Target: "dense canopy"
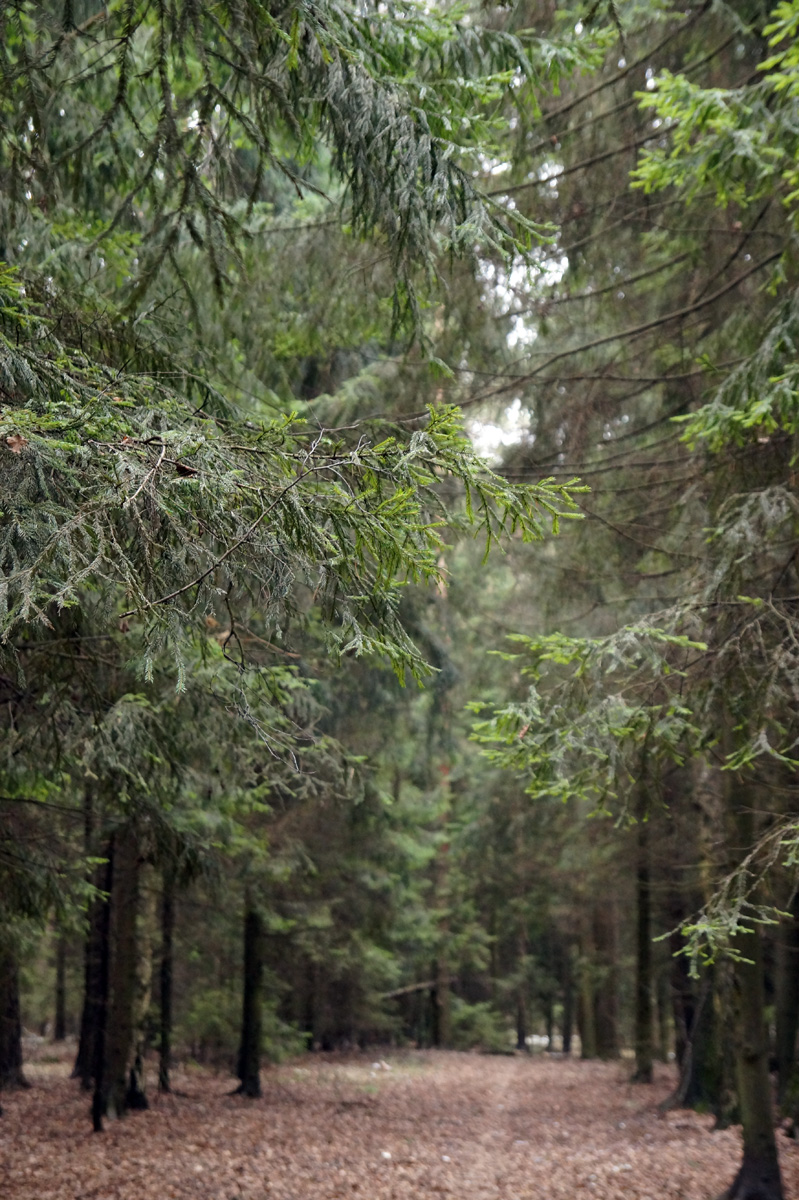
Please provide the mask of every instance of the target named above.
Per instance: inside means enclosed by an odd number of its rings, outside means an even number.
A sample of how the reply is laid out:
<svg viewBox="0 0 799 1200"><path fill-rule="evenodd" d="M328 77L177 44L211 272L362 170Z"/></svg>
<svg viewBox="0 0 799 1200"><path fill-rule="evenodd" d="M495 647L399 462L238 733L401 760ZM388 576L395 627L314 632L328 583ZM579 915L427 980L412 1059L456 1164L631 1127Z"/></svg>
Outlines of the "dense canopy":
<svg viewBox="0 0 799 1200"><path fill-rule="evenodd" d="M727 1200L782 1197L768 1070L776 1062L780 1117L795 1123L799 989L796 967L797 327L797 3L629 1L604 4L242 3L24 3L0 13L0 682L4 731L0 827L0 1085L22 1081L21 1028L49 1013L48 956L55 957L58 1035L78 1034L76 1075L93 1096L93 1125L147 1103L147 1060L157 1044L162 1091L175 1054L228 1063L247 1097L260 1093L262 1056L386 1041L524 1051L533 1033L586 1058L635 1051L635 1080L649 1082L655 1056L677 1058L674 1104L706 1105L721 1124L743 1121L743 1161ZM723 1035L736 1026L737 1060Z"/></svg>

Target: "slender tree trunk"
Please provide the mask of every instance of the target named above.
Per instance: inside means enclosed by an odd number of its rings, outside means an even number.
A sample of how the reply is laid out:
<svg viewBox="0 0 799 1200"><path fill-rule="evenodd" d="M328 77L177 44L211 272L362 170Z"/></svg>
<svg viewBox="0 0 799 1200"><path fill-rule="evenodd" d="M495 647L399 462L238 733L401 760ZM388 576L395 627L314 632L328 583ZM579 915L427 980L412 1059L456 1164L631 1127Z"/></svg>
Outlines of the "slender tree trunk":
<svg viewBox="0 0 799 1200"><path fill-rule="evenodd" d="M593 943L590 933L586 930L581 941L581 950L578 971L579 988L578 997L578 1023L581 1046L581 1059L590 1059L597 1056L597 1043L595 1014L596 1010L595 990L596 974Z"/></svg>
<svg viewBox="0 0 799 1200"><path fill-rule="evenodd" d="M656 1054L659 1061L665 1063L669 1061L670 1038L669 1019L670 999L669 976L667 964L661 962L655 974L655 984L657 1017L656 1026L657 1037Z"/></svg>
<svg viewBox="0 0 799 1200"><path fill-rule="evenodd" d="M56 949L55 1011L54 1020L54 1042L63 1041L66 1036L66 969L67 947L65 934L61 932L57 936Z"/></svg>
<svg viewBox="0 0 799 1200"><path fill-rule="evenodd" d="M564 1055L570 1055L574 1020L574 990L572 972L572 947L567 943L565 949L563 964L562 984L563 996L562 1041L562 1047Z"/></svg>
<svg viewBox="0 0 799 1200"><path fill-rule="evenodd" d="M737 1076L743 1140L743 1155L740 1169L733 1182L724 1194L724 1200L784 1200L774 1129L769 1072L769 1049L766 1023L761 939L758 926L751 921L749 927L735 935L734 946L738 958L733 965L737 1006ZM736 821L739 847L748 849L754 842L754 821L746 793L742 791L732 796L732 811Z"/></svg>
<svg viewBox="0 0 799 1200"><path fill-rule="evenodd" d="M797 1035L799 1028L799 918L799 893L795 893L791 905L791 915L780 922L777 946L776 1011L776 1050L778 1089L778 1102L783 1113L792 1117L796 1122L797 1096L799 1082L796 1057Z"/></svg>
<svg viewBox="0 0 799 1200"><path fill-rule="evenodd" d="M438 920L438 946L433 966L433 976L435 984L431 992L432 1004L432 1044L438 1048L446 1048L451 1042L451 972L447 952L450 931L449 924L449 844L447 830L450 802L449 765L442 765L440 769L441 783L445 798L438 824L442 835L442 840L437 849L434 866L434 901L439 911Z"/></svg>
<svg viewBox="0 0 799 1200"><path fill-rule="evenodd" d="M518 927L517 936L518 965L519 979L516 1000L516 1046L518 1050L524 1051L528 1050L527 1041L528 1032L527 1015L527 986L525 965L527 953L527 939L524 924L520 919Z"/></svg>
<svg viewBox="0 0 799 1200"><path fill-rule="evenodd" d="M613 1059L619 1057L617 978L618 971L615 903L612 898L603 898L595 901L594 916L594 936L598 964L601 974L599 985L594 992L596 1052L601 1059Z"/></svg>
<svg viewBox="0 0 799 1200"><path fill-rule="evenodd" d="M113 952L111 957L110 996L105 1041L104 1079L102 1092L103 1114L112 1119L124 1115L132 1099L130 1074L134 1056L138 954L137 923L139 900L139 846L135 830L128 824L115 836L114 873L112 899ZM132 1094L138 1093L135 1079Z"/></svg>
<svg viewBox="0 0 799 1200"><path fill-rule="evenodd" d="M517 992L516 1019L516 1049L522 1051L527 1051L527 1037L528 1033L527 1026L527 1019L525 999L522 989Z"/></svg>
<svg viewBox="0 0 799 1200"><path fill-rule="evenodd" d="M72 1077L80 1079L82 1088L88 1091L92 1088L97 1057L95 1045L102 1011L107 999L107 973L108 961L107 948L110 908L108 862L111 851L110 846L105 846L102 855L106 862L98 865L93 872L91 879L96 891L89 904L87 916L87 928L84 946L84 984L78 1046ZM87 856L97 855L99 847L95 843L95 820L93 790L87 785L84 794L84 851Z"/></svg>
<svg viewBox="0 0 799 1200"><path fill-rule="evenodd" d="M173 875L168 869L163 876L161 916L160 1006L159 1075L159 1091L166 1094L171 1091L170 1077L172 1053L173 945L175 914L174 902L175 896Z"/></svg>
<svg viewBox="0 0 799 1200"><path fill-rule="evenodd" d="M451 997L449 967L445 955L437 955L434 965L435 986L431 989L432 1011L432 1045L437 1048L444 1048L449 1045L451 1037Z"/></svg>
<svg viewBox="0 0 799 1200"><path fill-rule="evenodd" d="M141 1110L149 1107L146 1095L144 1062L149 1038L148 1017L152 992L153 964L153 945L157 920L157 892L154 869L147 863L139 866L137 880L137 914L135 935L136 965L133 1013L134 1034L125 1108Z"/></svg>
<svg viewBox="0 0 799 1200"><path fill-rule="evenodd" d="M89 1088L93 1079L94 1087L91 1112L94 1132L102 1132L105 1107L104 1098L105 1074L105 1054L110 978L111 944L111 897L114 873L114 837L107 844L105 857L106 861L102 868L102 896L99 900L97 923L90 928L90 936L96 932L95 955L92 960L92 1004L90 1034L87 1038L85 1076L81 1074L82 1083L85 1088Z"/></svg>
<svg viewBox="0 0 799 1200"><path fill-rule="evenodd" d="M636 880L636 981L635 1004L635 1070L632 1078L634 1082L651 1083L653 1078L653 1061L654 1055L653 1036L651 906L649 827L646 808L646 798L641 788L639 799L636 845L637 857Z"/></svg>
<svg viewBox="0 0 799 1200"><path fill-rule="evenodd" d="M23 1072L21 1015L20 1008L18 959L14 948L6 943L0 950L0 1089L12 1089L29 1086Z"/></svg>
<svg viewBox="0 0 799 1200"><path fill-rule="evenodd" d="M254 1098L261 1096L260 1072L262 1031L263 976L263 923L261 914L249 893L245 901L244 958L242 1025L237 1073L240 1083L237 1093Z"/></svg>

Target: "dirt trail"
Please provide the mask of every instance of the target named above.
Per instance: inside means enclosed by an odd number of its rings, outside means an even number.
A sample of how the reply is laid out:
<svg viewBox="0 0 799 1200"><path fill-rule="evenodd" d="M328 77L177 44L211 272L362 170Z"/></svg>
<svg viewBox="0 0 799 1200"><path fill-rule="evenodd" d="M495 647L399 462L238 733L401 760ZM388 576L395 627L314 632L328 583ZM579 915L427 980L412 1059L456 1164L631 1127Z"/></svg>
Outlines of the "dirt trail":
<svg viewBox="0 0 799 1200"><path fill-rule="evenodd" d="M629 1065L417 1052L388 1056L389 1071L365 1058L310 1058L265 1072L263 1099L249 1102L227 1094L231 1080L199 1071L183 1071L174 1081L184 1095L156 1098L151 1110L111 1125L102 1136L90 1133L87 1099L67 1077L65 1064L31 1064L31 1091L4 1096L5 1115L0 1120L0 1196L5 1200L287 1200L415 1200L451 1196L461 1200L562 1200L588 1196L634 1200L707 1200L728 1184L738 1164L738 1131L710 1132L711 1119L685 1111L659 1116L656 1106L672 1087L672 1073L662 1067L652 1088L628 1084ZM788 1200L799 1197L799 1147L779 1134Z"/></svg>

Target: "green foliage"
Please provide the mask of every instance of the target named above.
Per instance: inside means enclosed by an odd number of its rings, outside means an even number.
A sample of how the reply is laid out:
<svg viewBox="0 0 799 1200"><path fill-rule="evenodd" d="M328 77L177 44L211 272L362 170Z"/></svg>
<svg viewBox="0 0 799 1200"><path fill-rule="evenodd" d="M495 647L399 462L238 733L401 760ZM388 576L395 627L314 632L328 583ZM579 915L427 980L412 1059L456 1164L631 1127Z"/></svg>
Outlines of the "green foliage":
<svg viewBox="0 0 799 1200"><path fill-rule="evenodd" d="M51 237L54 256L94 257L103 251L102 275L122 275L125 304L137 306L165 266L186 283L177 255L187 241L203 249L217 290L232 282L230 253L257 230L259 207L287 187L300 195L325 193L313 169L321 139L328 145L347 219L360 236L378 235L387 246L398 289L421 326L414 279L431 270L437 240L458 253L484 240L509 251L542 234L542 227L478 192L469 169L469 154L484 149L493 107L512 83L539 85L592 60L592 47L546 41L527 29L512 34L476 24L459 8L428 8L411 0L388 7L290 2L271 7L249 2L176 9L131 3L63 22L48 6L25 1L6 6L1 17L0 162L7 176L7 209L22 247L46 231L48 211L57 210L61 235L74 229L67 246ZM132 238L122 259L104 256L106 243L122 251L119 233Z"/></svg>
<svg viewBox="0 0 799 1200"><path fill-rule="evenodd" d="M205 988L199 987L194 990L189 1009L176 1028L176 1036L181 1046L181 1053L185 1048L198 1062L230 1067L236 1055L239 1037L241 998L235 988ZM275 999L268 999L262 1014L263 1052L267 1061L277 1063L301 1053L306 1048L306 1039L277 1015Z"/></svg>
<svg viewBox="0 0 799 1200"><path fill-rule="evenodd" d="M488 1002L470 1004L455 995L452 1000L452 1045L454 1049L467 1050L479 1049L487 1053L511 1054L512 1045L506 1020Z"/></svg>
<svg viewBox="0 0 799 1200"><path fill-rule="evenodd" d="M634 183L649 193L668 187L678 187L689 204L710 188L719 207L735 204L745 207L773 191L783 169L788 146L796 147L799 128L794 128L793 115L786 113L779 125L769 105L771 90L767 81L758 89L706 89L691 83L686 78L663 71L658 75L656 90L639 94L640 103L655 112L658 122L669 132L668 148L646 149L632 175Z"/></svg>
<svg viewBox="0 0 799 1200"><path fill-rule="evenodd" d="M483 746L490 761L525 774L527 794L537 798L587 799L596 811L606 812L610 803L622 796L642 773L646 779L655 761L665 759L681 764L690 745L702 737L692 712L677 695L669 695L669 684L684 675L679 651L705 651L707 646L686 636L647 625L625 628L605 638L573 638L557 634L536 638L514 634L511 639L523 645L523 653L504 657L521 666L521 675L534 679L524 700L495 710L491 718L474 723L472 737ZM479 713L484 705L471 704L472 710Z"/></svg>
<svg viewBox="0 0 799 1200"><path fill-rule="evenodd" d="M32 619L51 625L49 613L80 604L81 588L114 586L120 599L105 601L123 619L138 617L146 626L144 674L152 677L154 655L224 607L233 610L241 595L256 587L271 600L261 615L266 628L280 630L298 587L307 588L328 616L335 653L383 653L401 672L407 662L416 673L424 666L397 618L398 587L404 582L436 579L439 526L446 513L434 489L439 476L453 474L463 480L471 497L467 517L491 539L518 530L527 538L541 537L547 520L574 509L573 484L548 483L516 489L485 469L472 453L454 409L432 410L426 429L415 432L406 445L394 436L370 437L366 431L350 446L331 430L312 437L296 418L231 424L202 411L154 378L139 377L124 384L112 369L93 364L52 337L41 315L7 272L4 282L2 365L7 404L0 431L6 442L6 491L0 498L4 515L2 614L4 637Z"/></svg>

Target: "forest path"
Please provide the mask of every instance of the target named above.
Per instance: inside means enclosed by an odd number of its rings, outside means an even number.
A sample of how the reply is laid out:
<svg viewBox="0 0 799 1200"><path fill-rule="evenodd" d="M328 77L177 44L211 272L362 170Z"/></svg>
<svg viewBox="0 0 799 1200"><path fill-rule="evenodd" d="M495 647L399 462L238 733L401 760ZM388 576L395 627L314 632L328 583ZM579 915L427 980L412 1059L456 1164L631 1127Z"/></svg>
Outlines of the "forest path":
<svg viewBox="0 0 799 1200"><path fill-rule="evenodd" d="M33 1089L5 1096L0 1126L0 1196L5 1200L391 1200L453 1197L462 1200L561 1200L596 1197L630 1200L707 1200L729 1183L739 1163L738 1131L710 1132L711 1119L684 1110L660 1115L656 1107L673 1085L673 1071L661 1066L652 1087L629 1084L629 1064L428 1052L389 1054L389 1070L364 1057L314 1056L264 1072L264 1098L255 1102L228 1095L232 1081L198 1069L176 1073L175 1086L185 1094L155 1098L152 1109L110 1125L102 1136L90 1133L87 1098L67 1076L66 1063L34 1063L27 1068ZM779 1134L788 1200L799 1197L799 1147Z"/></svg>

